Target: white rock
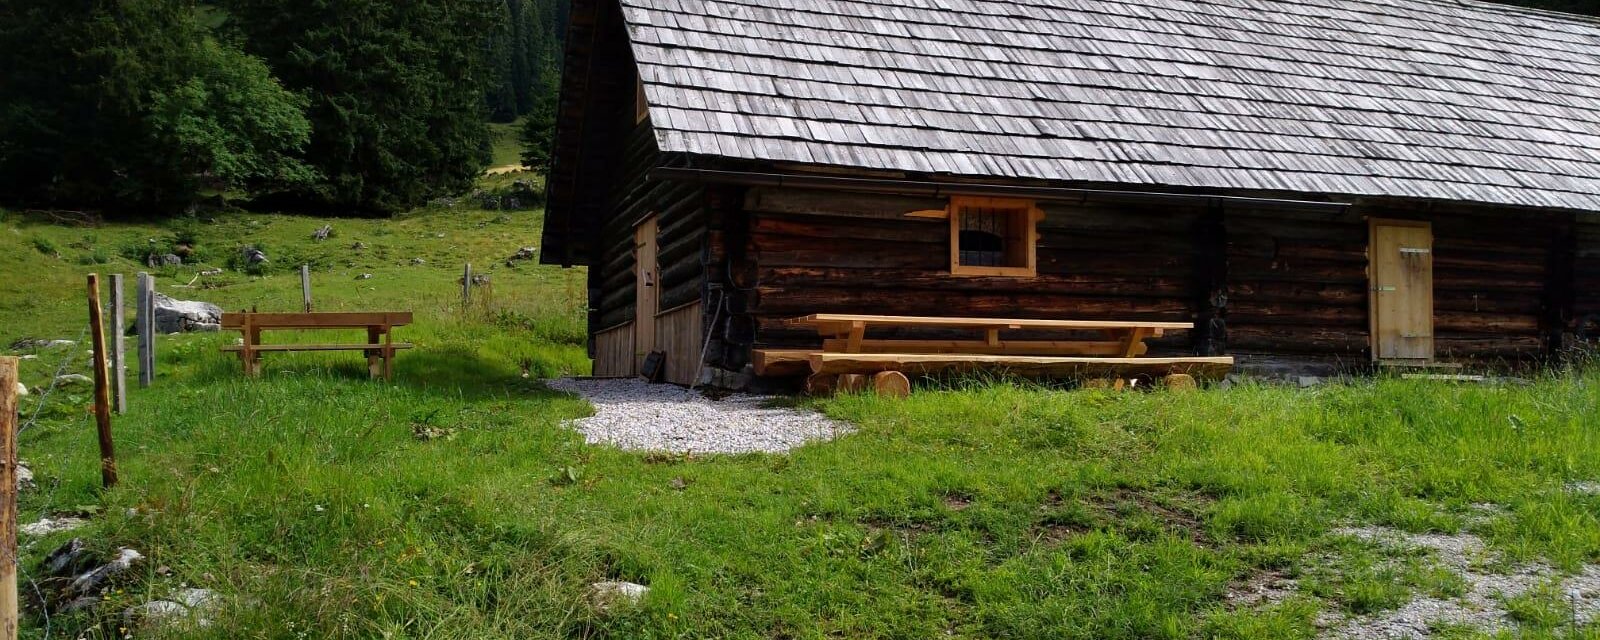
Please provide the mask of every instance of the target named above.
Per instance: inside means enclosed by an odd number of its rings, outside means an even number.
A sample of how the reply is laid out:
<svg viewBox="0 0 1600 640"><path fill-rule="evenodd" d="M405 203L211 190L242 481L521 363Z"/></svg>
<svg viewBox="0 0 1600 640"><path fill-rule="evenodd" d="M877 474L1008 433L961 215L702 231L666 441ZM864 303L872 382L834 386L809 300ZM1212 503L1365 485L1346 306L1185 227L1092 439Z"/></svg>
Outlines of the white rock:
<svg viewBox="0 0 1600 640"><path fill-rule="evenodd" d="M600 611L608 611L617 606L636 606L647 594L650 588L636 583L621 581L605 581L596 583L590 585L588 592L589 601L594 608Z"/></svg>
<svg viewBox="0 0 1600 640"><path fill-rule="evenodd" d="M18 462L16 478L17 478L17 490L20 491L24 489L31 488L35 485L34 475L27 462L23 461Z"/></svg>
<svg viewBox="0 0 1600 640"><path fill-rule="evenodd" d="M56 385L65 385L67 386L81 384L93 384L93 379L83 374L63 374L55 378Z"/></svg>
<svg viewBox="0 0 1600 640"><path fill-rule="evenodd" d="M189 331L219 331L223 310L217 305L201 301L190 301L178 300L157 292L154 295L154 307L155 329L164 334L168 334Z"/></svg>
<svg viewBox="0 0 1600 640"><path fill-rule="evenodd" d="M124 624L127 628L132 629L142 626L163 627L185 620L189 614L189 609L180 603L164 600L156 600L128 608L123 613Z"/></svg>
<svg viewBox="0 0 1600 640"><path fill-rule="evenodd" d="M18 381L16 384L16 394L19 396L29 396L29 390L22 382Z"/></svg>
<svg viewBox="0 0 1600 640"><path fill-rule="evenodd" d="M28 536L41 537L55 533L74 530L88 524L85 519L71 517L53 518L45 517L36 522L19 527L20 532Z"/></svg>

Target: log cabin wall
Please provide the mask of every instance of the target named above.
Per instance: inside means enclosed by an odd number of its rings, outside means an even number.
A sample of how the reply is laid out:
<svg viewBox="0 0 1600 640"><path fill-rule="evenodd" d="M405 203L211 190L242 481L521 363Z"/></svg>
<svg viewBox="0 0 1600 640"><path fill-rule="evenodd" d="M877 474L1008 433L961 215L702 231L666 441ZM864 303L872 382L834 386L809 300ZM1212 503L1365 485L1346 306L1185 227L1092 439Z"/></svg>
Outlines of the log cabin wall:
<svg viewBox="0 0 1600 640"><path fill-rule="evenodd" d="M1046 216L1039 224L1038 273L1037 277L951 276L948 220L907 217L906 212L944 208L946 199L757 187L743 194L741 212L745 228L732 231L730 244L745 253L747 287L734 287L738 302L729 308L732 326L746 328L728 332L731 355L755 347L795 347L820 345L815 334L786 327L782 320L812 313L865 313L906 315L1159 320L1188 321L1194 317L1196 302L1192 230L1204 210L1196 209L1038 203ZM1149 342L1152 355L1193 353L1192 336L1181 330ZM939 338L940 332L907 330L904 334ZM730 369L743 364L736 356L719 363Z"/></svg>
<svg viewBox="0 0 1600 640"><path fill-rule="evenodd" d="M1575 221L1573 238L1572 301L1571 321L1568 326L1575 336L1574 346L1593 348L1600 347L1600 216L1580 214Z"/></svg>
<svg viewBox="0 0 1600 640"><path fill-rule="evenodd" d="M655 132L648 118L640 119L637 100L637 69L629 51L618 8L609 2L598 8L597 29L613 36L600 39L589 67L591 90L585 121L597 124L585 129L581 168L585 195L579 223L595 230L591 234L588 276L590 353L598 369L606 362L607 375L626 375L617 364L640 360L637 353L627 358L614 352L622 348L624 334L628 350L639 341L635 331L620 331L636 319L637 264L635 254L635 226L653 214L657 219L657 309L649 311L661 315L700 302L704 280L701 262L707 229L700 185L651 180L647 172L658 166L684 166L683 157L659 153ZM668 323L675 332L696 334L679 314ZM658 343L686 349L690 340L678 335ZM686 354L668 352L669 362ZM613 337L607 340L596 339L601 334Z"/></svg>
<svg viewBox="0 0 1600 640"><path fill-rule="evenodd" d="M1369 368L1368 265L1369 217L1424 220L1433 224L1436 346L1440 359L1525 363L1546 354L1553 318L1600 312L1600 299L1581 283L1600 275L1600 224L1572 229L1570 215L1365 203L1339 212L1267 209L1043 203L1037 278L950 276L946 220L908 217L906 212L943 208L945 199L762 187L745 190L719 214L717 250L744 254L729 257L735 276L728 280L728 317L715 328L711 360L729 370L744 365L751 347L793 348L818 345L816 335L786 326L783 319L823 312L1196 321L1200 331L1171 333L1151 343L1151 354L1229 353L1239 357L1241 371L1264 373L1349 371ZM1574 237L1573 261L1579 290L1566 313L1552 294L1560 280L1559 238Z"/></svg>

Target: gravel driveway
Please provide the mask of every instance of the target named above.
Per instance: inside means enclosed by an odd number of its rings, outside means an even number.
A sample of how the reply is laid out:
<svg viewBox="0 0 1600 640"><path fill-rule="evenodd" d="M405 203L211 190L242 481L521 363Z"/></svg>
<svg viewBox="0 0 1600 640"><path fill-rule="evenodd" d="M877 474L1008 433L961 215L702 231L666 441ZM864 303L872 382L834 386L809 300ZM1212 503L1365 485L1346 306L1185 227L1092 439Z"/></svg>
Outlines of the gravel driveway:
<svg viewBox="0 0 1600 640"><path fill-rule="evenodd" d="M697 392L667 384L650 384L637 379L560 379L548 381L549 388L579 395L595 406L595 416L570 421L590 444L610 444L627 450L704 453L782 452L812 441L828 440L851 431L853 427L810 410L769 406L775 397L735 394L714 401Z"/></svg>

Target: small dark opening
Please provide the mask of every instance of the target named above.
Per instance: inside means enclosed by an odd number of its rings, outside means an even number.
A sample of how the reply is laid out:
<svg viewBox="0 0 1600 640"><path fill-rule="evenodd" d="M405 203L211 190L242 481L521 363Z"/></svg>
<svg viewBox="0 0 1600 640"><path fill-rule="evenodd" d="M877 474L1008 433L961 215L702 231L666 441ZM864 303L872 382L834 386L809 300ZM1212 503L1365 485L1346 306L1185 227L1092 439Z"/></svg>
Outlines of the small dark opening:
<svg viewBox="0 0 1600 640"><path fill-rule="evenodd" d="M997 267L1006 266L1006 239L1010 234L1011 215L1006 211L984 208L973 208L964 210L959 221L960 229L958 236L960 264L967 266Z"/></svg>
<svg viewBox="0 0 1600 640"><path fill-rule="evenodd" d="M1004 250L1004 240L1000 235L992 232L972 229L962 229L959 234L960 264L970 266L1003 266Z"/></svg>

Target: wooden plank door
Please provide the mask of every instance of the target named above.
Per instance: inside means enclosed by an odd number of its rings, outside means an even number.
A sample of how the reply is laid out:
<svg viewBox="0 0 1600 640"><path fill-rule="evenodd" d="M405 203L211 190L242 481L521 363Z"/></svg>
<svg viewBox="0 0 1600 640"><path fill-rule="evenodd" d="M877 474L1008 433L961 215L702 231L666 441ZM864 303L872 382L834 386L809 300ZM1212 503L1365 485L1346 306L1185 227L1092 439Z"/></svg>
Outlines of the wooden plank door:
<svg viewBox="0 0 1600 640"><path fill-rule="evenodd" d="M634 342L635 348L634 373L639 373L646 357L656 349L656 318L658 310L659 288L657 249L657 220L653 214L635 228L635 262L636 280L635 331Z"/></svg>
<svg viewBox="0 0 1600 640"><path fill-rule="evenodd" d="M1369 249L1370 309L1373 360L1387 360L1426 362L1434 358L1432 250L1431 226L1426 222L1374 220L1372 224Z"/></svg>

